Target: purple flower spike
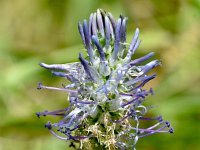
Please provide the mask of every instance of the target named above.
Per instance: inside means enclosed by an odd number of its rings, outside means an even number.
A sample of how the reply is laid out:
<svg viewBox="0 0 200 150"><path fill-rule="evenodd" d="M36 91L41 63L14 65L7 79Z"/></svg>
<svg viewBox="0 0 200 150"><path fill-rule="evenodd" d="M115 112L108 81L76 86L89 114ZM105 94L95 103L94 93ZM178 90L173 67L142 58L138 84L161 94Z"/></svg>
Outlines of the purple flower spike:
<svg viewBox="0 0 200 150"><path fill-rule="evenodd" d="M148 60L154 56L154 51L142 57L131 60L133 55L140 44L139 33L139 29L137 28L129 47L127 49L126 32L127 22L128 18L121 15L116 22L111 13L106 12L100 8L97 11L91 14L88 21L84 20L82 25L79 21L78 29L86 51L89 57L84 58L81 52L79 55L79 62L75 62L67 64L53 64L51 65L43 63L40 64L41 67L51 70L52 74L67 80L68 85L62 85L61 88L42 85L42 83L38 83L38 89L43 89L63 91L67 93L67 98L69 106L58 110L40 112L36 113L36 117L49 116L58 116L61 120L54 123L48 122L45 126L54 136L61 140L69 140L75 149L86 150L106 149L111 150L117 149L126 150L132 149L136 150L136 144L139 139L157 133L173 133L174 131L169 122L164 120L162 116L154 117L148 114L149 109L154 107L145 105L145 101L147 96L153 95L153 89L145 86L148 82L156 77L156 73L148 74L156 67L160 66L161 62L157 60ZM141 127L142 122L149 122L145 125L152 124L145 128ZM73 144L74 141L78 144ZM148 62L144 64L147 60Z"/></svg>

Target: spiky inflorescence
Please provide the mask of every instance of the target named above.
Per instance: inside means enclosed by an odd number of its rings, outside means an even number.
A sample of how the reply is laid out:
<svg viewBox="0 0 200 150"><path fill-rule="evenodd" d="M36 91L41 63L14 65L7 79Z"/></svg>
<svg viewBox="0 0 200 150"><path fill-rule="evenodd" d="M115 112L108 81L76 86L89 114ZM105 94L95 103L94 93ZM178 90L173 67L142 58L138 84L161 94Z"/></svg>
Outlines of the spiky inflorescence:
<svg viewBox="0 0 200 150"><path fill-rule="evenodd" d="M126 44L126 31L127 17L120 16L117 21L114 20L112 14L99 9L96 12L91 14L88 22L85 20L77 25L84 45L89 57L85 58L80 52L79 57L80 62L78 62L67 64L56 64L50 65L43 63L39 64L46 69L54 70L53 75L66 78L72 84L59 88L45 86L40 83L39 82L38 89L62 90L69 93L68 98L70 107L51 112L46 111L37 113L37 116L55 115L63 117L61 121L57 123L48 122L45 126L53 134L60 139L65 140L69 140L80 143L80 149L96 149L96 148L113 150L116 149L133 149L138 139L155 133L166 132L172 133L173 131L168 121L163 121L161 116L153 118L146 117L147 108L143 104L146 96L153 93L152 89L146 90L142 88L147 82L155 78L156 74L148 74L149 71L160 65L160 60L154 60L144 65L140 65L155 54L152 52L144 56L134 60L131 60L132 56L137 48L139 47L140 41L138 38L139 34L139 29L137 28L134 36L130 44ZM156 122L155 124L147 128L141 128L139 124L141 120ZM59 131L63 136L57 134ZM62 70L59 72L55 70Z"/></svg>

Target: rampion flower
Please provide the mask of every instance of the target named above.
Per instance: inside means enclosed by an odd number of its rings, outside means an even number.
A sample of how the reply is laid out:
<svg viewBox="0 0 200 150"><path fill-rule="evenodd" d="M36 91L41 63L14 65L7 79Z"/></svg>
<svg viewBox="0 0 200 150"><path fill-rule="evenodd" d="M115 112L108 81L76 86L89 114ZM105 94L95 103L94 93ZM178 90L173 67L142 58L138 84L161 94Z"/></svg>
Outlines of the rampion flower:
<svg viewBox="0 0 200 150"><path fill-rule="evenodd" d="M171 127L169 122L163 120L161 116L150 118L145 116L148 109L143 103L148 95L154 93L151 87L148 91L142 87L149 81L155 78L156 74L149 74L149 71L161 64L159 60L153 60L144 65L140 64L151 58L154 54L154 51L148 54L135 60L131 60L133 54L134 54L140 43L139 36L139 29L137 28L130 44L126 44L126 31L127 17L120 16L116 22L111 13L108 13L98 8L97 12L91 14L89 20L90 21L84 20L83 23L79 23L78 27L84 46L88 53L88 57L84 58L80 52L79 57L80 62L76 62L68 64L54 64L50 65L43 63L39 64L43 67L47 69L53 70L53 75L65 78L72 83L61 88L44 86L40 82L38 85L38 89L61 90L68 93L69 107L51 112L46 111L37 113L37 117L51 115L62 116L62 120L57 123L48 122L45 126L54 135L60 139L65 140L69 140L73 142L79 142L79 149L94 149L99 148L112 150L117 149L135 149L135 143L141 138L156 133L166 132L173 133L173 129ZM155 124L147 128L140 128L140 120L150 121ZM57 135L59 131L61 134Z"/></svg>

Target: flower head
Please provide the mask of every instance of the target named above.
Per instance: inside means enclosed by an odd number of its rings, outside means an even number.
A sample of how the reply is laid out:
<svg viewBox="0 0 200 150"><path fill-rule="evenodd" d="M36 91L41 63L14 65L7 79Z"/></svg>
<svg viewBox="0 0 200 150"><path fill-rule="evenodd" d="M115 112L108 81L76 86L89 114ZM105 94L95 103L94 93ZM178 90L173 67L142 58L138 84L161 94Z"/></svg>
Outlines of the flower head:
<svg viewBox="0 0 200 150"><path fill-rule="evenodd" d="M69 140L80 143L80 149L95 149L95 146L110 150L117 149L125 150L126 149L134 148L137 141L141 138L155 133L166 132L172 133L173 131L169 122L163 120L161 116L150 118L146 116L148 107L144 106L143 103L148 95L153 93L152 87L148 90L144 89L144 85L149 81L155 78L156 74L149 74L149 71L161 64L159 60L154 60L142 65L141 64L150 59L154 55L154 51L142 57L132 60L131 59L136 50L140 46L139 31L138 27L130 44L126 44L126 31L127 17L120 16L116 22L111 13L108 13L98 8L97 12L91 14L88 21L79 22L78 27L83 43L88 55L85 59L80 52L79 57L80 62L76 62L68 64L54 64L50 65L43 63L39 64L43 67L47 69L53 70L53 75L66 78L72 84L58 88L45 86L39 83L38 88L39 89L61 90L68 93L69 107L51 112L46 111L37 113L37 117L51 115L62 116L62 120L57 123L48 122L45 126L53 134L60 139L65 140ZM140 120L149 121L155 124L147 128L140 128ZM58 132L62 133L63 135L58 135Z"/></svg>

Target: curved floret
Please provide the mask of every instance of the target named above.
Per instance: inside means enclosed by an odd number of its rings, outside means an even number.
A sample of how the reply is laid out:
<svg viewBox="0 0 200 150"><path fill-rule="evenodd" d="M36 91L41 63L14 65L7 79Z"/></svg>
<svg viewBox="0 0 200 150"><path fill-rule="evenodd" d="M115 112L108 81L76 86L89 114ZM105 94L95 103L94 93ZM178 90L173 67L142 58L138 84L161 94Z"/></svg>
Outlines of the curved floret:
<svg viewBox="0 0 200 150"><path fill-rule="evenodd" d="M44 86L40 82L38 85L38 89L61 90L68 93L69 107L51 112L46 111L37 113L37 117L50 115L61 116L62 120L57 123L48 122L45 126L53 134L60 139L65 140L69 140L80 143L80 149L95 149L95 146L110 150L119 149L133 149L138 139L156 133L166 132L173 133L173 130L168 122L163 120L161 116L150 118L146 116L148 107L144 106L143 103L148 95L153 93L152 87L148 90L144 89L145 84L156 77L156 73L150 74L149 72L162 63L158 60L153 60L142 65L154 55L154 51L142 57L132 60L131 59L140 44L139 34L139 30L137 27L133 38L129 46L126 42L126 33L127 17L120 16L117 21L114 20L112 15L98 8L97 12L91 14L88 21L84 19L83 23L79 22L78 27L84 46L89 56L85 58L80 52L79 57L80 62L78 62L67 64L56 64L50 65L43 63L39 64L44 68L52 70L53 75L65 78L72 83L61 88ZM141 128L140 125L141 120L152 122L152 126L145 128ZM57 131L63 134L63 136L58 135Z"/></svg>

